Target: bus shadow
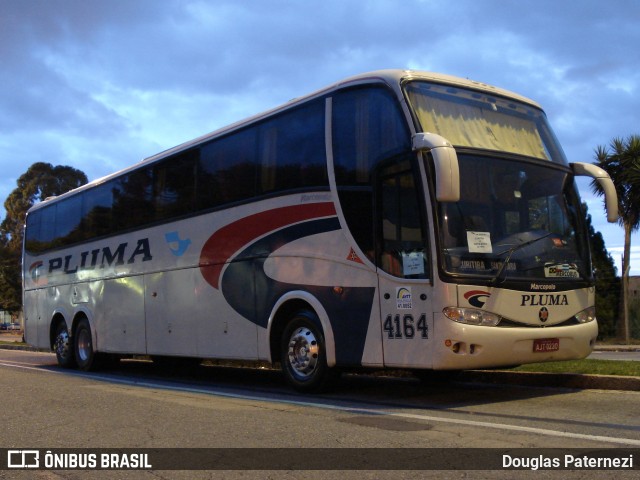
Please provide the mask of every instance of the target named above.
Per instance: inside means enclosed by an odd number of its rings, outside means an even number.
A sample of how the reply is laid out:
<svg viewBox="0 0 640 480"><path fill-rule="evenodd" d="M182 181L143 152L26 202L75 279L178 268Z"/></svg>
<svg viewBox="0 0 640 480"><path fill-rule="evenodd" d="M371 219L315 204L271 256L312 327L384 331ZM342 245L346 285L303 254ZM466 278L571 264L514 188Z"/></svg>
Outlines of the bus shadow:
<svg viewBox="0 0 640 480"><path fill-rule="evenodd" d="M403 408L447 409L567 394L575 392L576 388L553 387L544 383L527 385L518 374L505 375L505 372L464 372L453 380L421 380L406 371L368 371L346 372L325 392L312 394L298 393L286 383L280 370L267 364L253 364L249 362L218 362L206 361L201 364L190 362L163 363L155 364L148 360L136 360L124 359L103 371L199 386L205 388L226 388L247 390L261 394L282 396L313 400L318 398L345 401L349 401Z"/></svg>

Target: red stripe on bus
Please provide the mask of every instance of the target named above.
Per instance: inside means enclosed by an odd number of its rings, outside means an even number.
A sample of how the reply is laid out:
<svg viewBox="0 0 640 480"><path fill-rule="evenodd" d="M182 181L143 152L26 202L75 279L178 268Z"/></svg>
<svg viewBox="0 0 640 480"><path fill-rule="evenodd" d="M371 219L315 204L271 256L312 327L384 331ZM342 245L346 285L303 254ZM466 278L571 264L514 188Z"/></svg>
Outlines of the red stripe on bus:
<svg viewBox="0 0 640 480"><path fill-rule="evenodd" d="M219 289L219 278L224 265L239 249L255 239L275 230L303 221L318 218L336 215L335 207L332 202L324 202L284 207L262 212L245 217L218 230L206 241L202 249L199 263L203 276L207 282L215 288Z"/></svg>

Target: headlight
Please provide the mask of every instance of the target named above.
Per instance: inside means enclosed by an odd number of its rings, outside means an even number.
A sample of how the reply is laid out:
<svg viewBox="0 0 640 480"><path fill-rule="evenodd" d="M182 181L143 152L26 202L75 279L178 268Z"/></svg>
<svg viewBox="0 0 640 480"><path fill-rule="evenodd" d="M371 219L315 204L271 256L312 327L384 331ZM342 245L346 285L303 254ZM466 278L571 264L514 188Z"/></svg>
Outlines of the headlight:
<svg viewBox="0 0 640 480"><path fill-rule="evenodd" d="M596 320L595 307L590 307L576 314L574 317L579 323L587 323Z"/></svg>
<svg viewBox="0 0 640 480"><path fill-rule="evenodd" d="M497 326L501 320L500 316L486 311L474 309L451 307L447 307L442 311L446 317L452 320L460 323L472 325L493 326Z"/></svg>

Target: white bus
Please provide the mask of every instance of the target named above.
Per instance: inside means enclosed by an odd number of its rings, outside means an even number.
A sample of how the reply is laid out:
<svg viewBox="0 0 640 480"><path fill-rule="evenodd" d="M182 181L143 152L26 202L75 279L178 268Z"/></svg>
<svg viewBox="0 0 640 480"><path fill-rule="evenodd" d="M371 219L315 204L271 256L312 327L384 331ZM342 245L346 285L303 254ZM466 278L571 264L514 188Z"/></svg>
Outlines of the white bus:
<svg viewBox="0 0 640 480"><path fill-rule="evenodd" d="M90 370L108 355L141 354L159 358L240 359L281 363L287 381L300 390L318 390L342 367L401 368L420 372L502 366L586 357L592 350L598 331L594 308L594 286L585 218L573 177L590 175L605 188L609 222L617 220L617 198L608 174L591 164L568 163L540 107L527 98L477 82L426 72L393 70L363 74L149 158L129 168L34 206L27 215L23 258L25 334L28 343L55 351L60 366Z"/></svg>

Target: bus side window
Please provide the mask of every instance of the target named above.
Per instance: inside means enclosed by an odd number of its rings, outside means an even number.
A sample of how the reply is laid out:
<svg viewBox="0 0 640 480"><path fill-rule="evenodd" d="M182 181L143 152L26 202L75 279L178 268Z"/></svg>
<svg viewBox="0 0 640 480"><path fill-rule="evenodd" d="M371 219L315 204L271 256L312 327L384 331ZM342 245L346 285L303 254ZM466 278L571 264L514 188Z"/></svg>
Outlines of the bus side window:
<svg viewBox="0 0 640 480"><path fill-rule="evenodd" d="M314 187L328 187L324 133L324 103L319 100L266 121L259 126L259 132L260 141L259 145L260 167L259 193L265 193Z"/></svg>
<svg viewBox="0 0 640 480"><path fill-rule="evenodd" d="M163 220L193 212L195 208L196 164L198 156L198 151L193 151L163 160L154 167L154 188L155 212L156 220Z"/></svg>
<svg viewBox="0 0 640 480"><path fill-rule="evenodd" d="M90 239L107 235L113 233L113 220L112 216L113 196L113 182L108 182L98 186L94 189L86 191L82 194L83 198L83 227L86 239Z"/></svg>
<svg viewBox="0 0 640 480"><path fill-rule="evenodd" d="M335 176L341 208L350 231L358 246L373 263L375 261L374 230L373 171L378 164L396 156L403 152L410 151L410 137L405 120L398 106L397 99L385 88L377 86L365 88L355 88L336 93L332 99L333 107L332 130L334 165Z"/></svg>
<svg viewBox="0 0 640 480"><path fill-rule="evenodd" d="M124 176L117 179L112 183L113 207L113 223L114 231L121 231L150 223L154 220L154 207L152 201L152 173L150 168L143 169L134 171Z"/></svg>
<svg viewBox="0 0 640 480"><path fill-rule="evenodd" d="M56 204L56 221L54 234L55 242L54 247L75 243L83 239L83 231L81 223L82 215L82 195L77 195L69 198L67 201Z"/></svg>
<svg viewBox="0 0 640 480"><path fill-rule="evenodd" d="M378 263L383 270L395 276L403 278L427 278L426 241L424 231L418 192L412 171L408 170L381 176L379 184L379 193L380 231L381 241Z"/></svg>
<svg viewBox="0 0 640 480"><path fill-rule="evenodd" d="M202 147L197 184L198 209L206 209L221 206L225 204L247 200L253 197L256 193L256 178L257 174L256 157L256 150L257 136L255 126L212 141Z"/></svg>
<svg viewBox="0 0 640 480"><path fill-rule="evenodd" d="M25 250L31 253L38 253L45 250L48 246L44 240L45 235L41 230L42 221L45 217L42 209L33 212L28 215L26 219L25 244Z"/></svg>

